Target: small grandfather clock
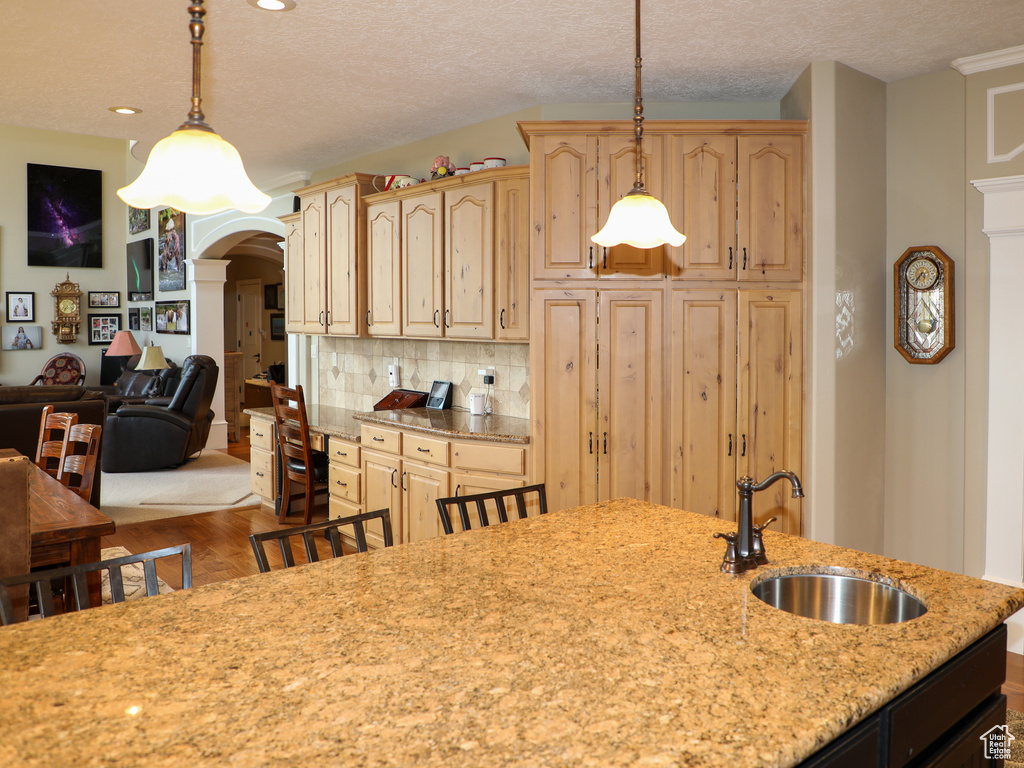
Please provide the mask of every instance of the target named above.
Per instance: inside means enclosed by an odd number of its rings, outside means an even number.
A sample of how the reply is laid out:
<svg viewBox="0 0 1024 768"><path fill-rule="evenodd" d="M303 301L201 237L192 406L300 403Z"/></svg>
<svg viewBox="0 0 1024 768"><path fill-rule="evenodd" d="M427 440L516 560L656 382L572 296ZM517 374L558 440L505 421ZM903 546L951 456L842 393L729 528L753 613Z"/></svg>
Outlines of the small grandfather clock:
<svg viewBox="0 0 1024 768"><path fill-rule="evenodd" d="M57 284L51 294L55 299L55 318L51 323L52 332L58 343L74 343L80 330L82 292L78 284L71 281L68 272L66 280Z"/></svg>

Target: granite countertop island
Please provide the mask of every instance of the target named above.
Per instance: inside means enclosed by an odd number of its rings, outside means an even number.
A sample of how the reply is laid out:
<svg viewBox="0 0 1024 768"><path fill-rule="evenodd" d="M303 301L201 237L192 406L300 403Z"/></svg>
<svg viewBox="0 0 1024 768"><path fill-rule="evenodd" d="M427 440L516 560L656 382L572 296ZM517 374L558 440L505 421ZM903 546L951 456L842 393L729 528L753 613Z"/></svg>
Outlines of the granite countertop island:
<svg viewBox="0 0 1024 768"><path fill-rule="evenodd" d="M771 532L764 539L771 564L737 577L720 573L723 545L710 535L732 528L725 522L655 505L622 499L425 541L0 629L0 741L7 766L480 766L608 766L665 765L739 768L794 766L976 640L1024 604L1023 590ZM886 574L927 603L927 614L902 624L872 626L836 625L794 616L763 604L750 593L750 583L766 573L826 564Z"/></svg>
<svg viewBox="0 0 1024 768"><path fill-rule="evenodd" d="M474 439L493 442L520 443L529 443L529 420L495 414L474 416L463 410L418 408L361 412L330 406L307 406L307 416L311 431L356 442L360 442L362 422L372 423L451 438ZM251 416L274 419L273 408L254 408L243 411Z"/></svg>

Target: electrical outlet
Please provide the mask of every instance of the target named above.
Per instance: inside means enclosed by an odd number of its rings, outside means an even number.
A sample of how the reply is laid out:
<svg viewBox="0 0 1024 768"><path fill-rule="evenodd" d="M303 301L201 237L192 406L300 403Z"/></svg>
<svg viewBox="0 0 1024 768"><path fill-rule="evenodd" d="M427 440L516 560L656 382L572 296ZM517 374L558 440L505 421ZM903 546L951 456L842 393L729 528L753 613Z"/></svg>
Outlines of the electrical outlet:
<svg viewBox="0 0 1024 768"><path fill-rule="evenodd" d="M482 377L482 382L485 384L494 384L495 378L495 370L492 366L484 369L478 369L478 375Z"/></svg>
<svg viewBox="0 0 1024 768"><path fill-rule="evenodd" d="M394 387L398 387L400 384L400 372L398 364L392 364L388 366L388 376L389 386Z"/></svg>

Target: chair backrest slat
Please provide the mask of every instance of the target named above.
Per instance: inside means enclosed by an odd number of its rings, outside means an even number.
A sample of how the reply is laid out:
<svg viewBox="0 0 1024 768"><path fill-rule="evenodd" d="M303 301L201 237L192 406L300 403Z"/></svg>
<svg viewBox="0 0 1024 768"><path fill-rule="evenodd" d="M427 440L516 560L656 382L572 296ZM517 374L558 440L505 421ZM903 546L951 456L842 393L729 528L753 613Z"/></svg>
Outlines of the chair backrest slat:
<svg viewBox="0 0 1024 768"><path fill-rule="evenodd" d="M539 515L547 514L546 489L542 483L533 485L462 496L456 496L437 499L436 502L444 534L455 533L450 512L457 510L463 532L469 530L472 526L468 510L468 504L475 504L481 527L487 527L490 523L487 508L488 502L493 502L499 522L509 522L506 500L510 497L514 498L519 520L527 518L529 512L528 505L536 502Z"/></svg>
<svg viewBox="0 0 1024 768"><path fill-rule="evenodd" d="M294 538L299 537L303 540L308 563L319 562L319 557L315 540L316 535L322 532L331 545L332 557L339 557L343 555L340 529L351 524L355 536L357 553L369 551L365 533L365 523L380 519L385 547L393 546L393 535L389 508L328 520L324 522L310 525L252 534L249 536L259 571L268 573L271 569L263 542L274 540L278 543L285 569L296 565L291 544Z"/></svg>

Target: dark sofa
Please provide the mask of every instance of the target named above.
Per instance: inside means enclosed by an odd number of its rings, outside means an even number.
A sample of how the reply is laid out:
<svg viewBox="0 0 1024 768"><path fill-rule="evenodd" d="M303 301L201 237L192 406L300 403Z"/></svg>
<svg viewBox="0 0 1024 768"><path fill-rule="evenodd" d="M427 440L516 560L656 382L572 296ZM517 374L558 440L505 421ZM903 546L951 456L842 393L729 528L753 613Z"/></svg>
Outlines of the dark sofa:
<svg viewBox="0 0 1024 768"><path fill-rule="evenodd" d="M138 371L136 367L141 358L141 354L132 356L128 361L126 367L121 373L115 384L93 386L95 390L105 392L108 397L108 412L115 412L125 400L139 402L151 398L170 398L175 392L180 381L181 370L173 361L168 360L168 369L156 371Z"/></svg>
<svg viewBox="0 0 1024 768"><path fill-rule="evenodd" d="M88 390L84 386L68 385L40 386L22 386L0 387L0 448L14 448L34 461L37 446L42 409L47 404L53 405L55 412L70 412L79 414L79 423L106 425L107 402L105 393ZM97 472L95 476L90 501L96 507L100 507L101 489L101 473ZM102 458L104 435L101 435L100 454Z"/></svg>

